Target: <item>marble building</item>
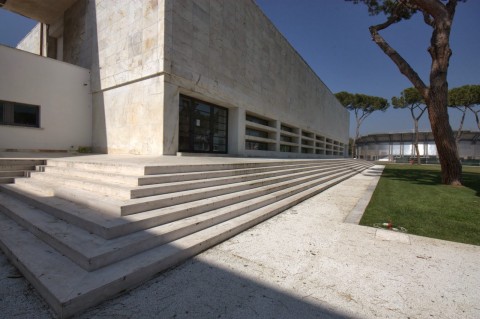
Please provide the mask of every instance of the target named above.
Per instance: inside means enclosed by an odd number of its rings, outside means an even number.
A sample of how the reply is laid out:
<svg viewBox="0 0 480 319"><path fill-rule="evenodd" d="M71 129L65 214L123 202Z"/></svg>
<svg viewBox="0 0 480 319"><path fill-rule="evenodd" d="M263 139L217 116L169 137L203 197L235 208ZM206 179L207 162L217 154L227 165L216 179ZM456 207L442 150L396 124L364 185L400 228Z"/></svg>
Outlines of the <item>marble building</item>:
<svg viewBox="0 0 480 319"><path fill-rule="evenodd" d="M349 115L327 87L269 20L253 0L149 0L127 1L101 0L1 0L2 8L40 21L37 25L18 45L16 49L0 46L0 65L8 71L0 73L0 104L3 112L0 121L0 134L12 137L0 143L0 149L69 151L83 148L102 153L160 155L173 155L181 153L225 154L235 156L326 158L347 156Z"/></svg>

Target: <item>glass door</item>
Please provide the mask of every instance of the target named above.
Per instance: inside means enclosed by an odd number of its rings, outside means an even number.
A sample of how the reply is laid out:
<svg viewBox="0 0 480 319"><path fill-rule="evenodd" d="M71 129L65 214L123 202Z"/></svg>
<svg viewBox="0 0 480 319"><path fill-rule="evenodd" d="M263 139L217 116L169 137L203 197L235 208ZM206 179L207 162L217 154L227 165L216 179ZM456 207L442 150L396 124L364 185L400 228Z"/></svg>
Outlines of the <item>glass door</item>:
<svg viewBox="0 0 480 319"><path fill-rule="evenodd" d="M205 104L194 102L193 115L193 152L211 152L213 148L212 149L211 128L212 124L211 111L211 106Z"/></svg>
<svg viewBox="0 0 480 319"><path fill-rule="evenodd" d="M179 151L188 152L211 153L227 153L228 109L181 95L180 97L179 116Z"/></svg>

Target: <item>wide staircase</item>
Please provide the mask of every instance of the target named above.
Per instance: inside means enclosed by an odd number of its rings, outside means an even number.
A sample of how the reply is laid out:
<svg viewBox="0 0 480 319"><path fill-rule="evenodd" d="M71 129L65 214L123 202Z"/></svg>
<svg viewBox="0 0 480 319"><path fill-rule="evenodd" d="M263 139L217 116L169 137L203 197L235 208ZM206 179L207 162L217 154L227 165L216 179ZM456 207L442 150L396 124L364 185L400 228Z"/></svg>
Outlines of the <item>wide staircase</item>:
<svg viewBox="0 0 480 319"><path fill-rule="evenodd" d="M287 160L195 165L138 165L52 159L38 172L31 173L31 178L16 180L15 184L0 185L0 245L8 257L34 286L60 317L68 317L138 284L194 255L227 239L372 166L367 162L347 159L333 160Z"/></svg>
<svg viewBox="0 0 480 319"><path fill-rule="evenodd" d="M13 183L15 179L26 177L29 177L31 172L36 170L36 166L43 165L47 162L41 159L37 159L9 158L0 158L0 184L4 184Z"/></svg>

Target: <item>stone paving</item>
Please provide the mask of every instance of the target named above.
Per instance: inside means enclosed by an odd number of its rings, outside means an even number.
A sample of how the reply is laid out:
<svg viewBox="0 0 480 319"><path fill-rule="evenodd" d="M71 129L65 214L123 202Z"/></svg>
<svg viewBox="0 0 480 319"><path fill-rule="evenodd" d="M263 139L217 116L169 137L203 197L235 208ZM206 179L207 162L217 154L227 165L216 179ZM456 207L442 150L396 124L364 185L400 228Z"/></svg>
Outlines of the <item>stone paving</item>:
<svg viewBox="0 0 480 319"><path fill-rule="evenodd" d="M480 318L480 247L391 232L344 222L365 201L378 178L378 166L343 182L312 198L160 275L137 288L87 311L76 318L336 318ZM0 257L0 312L4 318L52 318L52 313L31 287L6 260L2 253Z"/></svg>

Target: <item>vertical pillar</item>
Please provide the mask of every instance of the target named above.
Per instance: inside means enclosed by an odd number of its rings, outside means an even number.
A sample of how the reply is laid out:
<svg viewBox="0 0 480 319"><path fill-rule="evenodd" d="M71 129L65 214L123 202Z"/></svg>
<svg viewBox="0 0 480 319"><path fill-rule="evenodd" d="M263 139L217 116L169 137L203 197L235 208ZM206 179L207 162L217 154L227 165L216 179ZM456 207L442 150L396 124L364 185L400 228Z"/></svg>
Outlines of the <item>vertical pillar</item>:
<svg viewBox="0 0 480 319"><path fill-rule="evenodd" d="M298 142L297 147L298 149L297 154L301 154L302 152L302 129L298 128L297 130L298 136Z"/></svg>
<svg viewBox="0 0 480 319"><path fill-rule="evenodd" d="M163 96L163 132L162 130L163 135L161 140L162 142L162 155L176 155L178 150L179 136L179 90L177 86L163 80L164 82L163 89L164 87Z"/></svg>
<svg viewBox="0 0 480 319"><path fill-rule="evenodd" d="M228 111L228 154L236 156L243 156L245 153L245 126L246 128L245 118L246 114L245 109L241 108L230 108Z"/></svg>
<svg viewBox="0 0 480 319"><path fill-rule="evenodd" d="M276 152L280 152L280 143L281 127L281 123L279 120L275 120L274 123L275 129L276 127L275 139L276 141L275 146L275 150Z"/></svg>

